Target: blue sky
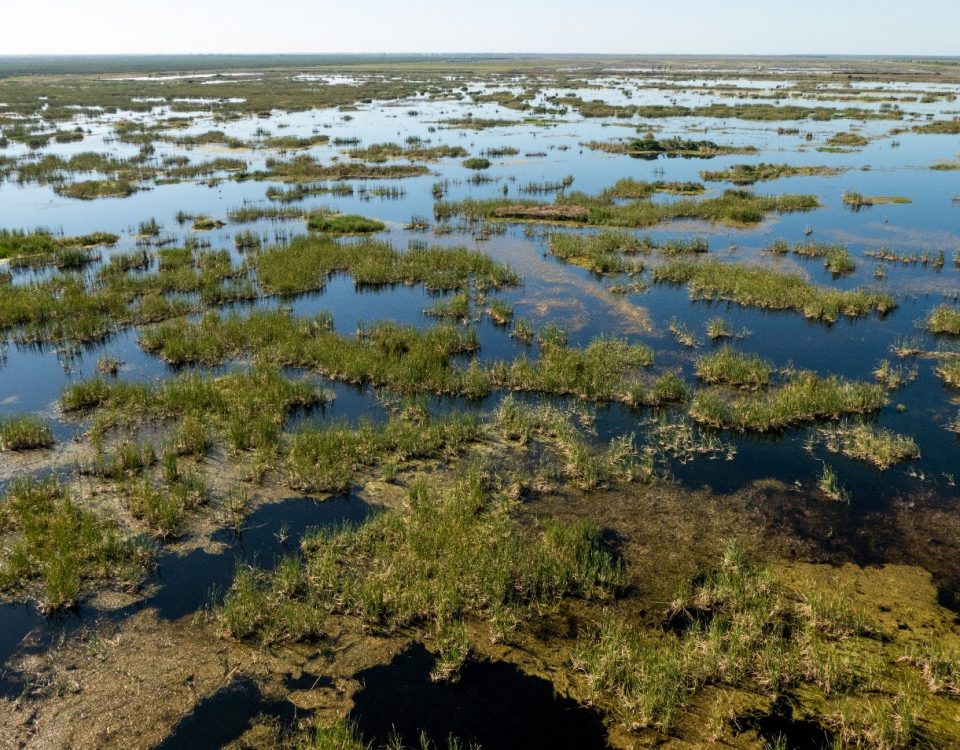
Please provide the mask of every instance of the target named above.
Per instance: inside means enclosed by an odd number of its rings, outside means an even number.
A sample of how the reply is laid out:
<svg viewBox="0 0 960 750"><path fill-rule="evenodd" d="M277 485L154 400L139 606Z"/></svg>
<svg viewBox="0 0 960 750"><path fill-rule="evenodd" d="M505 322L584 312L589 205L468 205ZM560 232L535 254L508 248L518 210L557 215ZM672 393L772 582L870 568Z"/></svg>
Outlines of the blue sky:
<svg viewBox="0 0 960 750"><path fill-rule="evenodd" d="M379 0L257 0L3 0L4 39L0 54L299 52L608 52L612 53L867 54L960 55L960 0L802 0L633 0L480 0L407 0L399 3Z"/></svg>

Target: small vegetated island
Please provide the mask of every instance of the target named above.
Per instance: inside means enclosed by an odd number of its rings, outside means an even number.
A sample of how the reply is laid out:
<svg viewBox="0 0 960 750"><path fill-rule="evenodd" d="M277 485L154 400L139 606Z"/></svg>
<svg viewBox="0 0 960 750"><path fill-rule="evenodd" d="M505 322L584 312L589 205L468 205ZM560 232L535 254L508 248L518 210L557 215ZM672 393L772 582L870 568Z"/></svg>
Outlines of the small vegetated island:
<svg viewBox="0 0 960 750"><path fill-rule="evenodd" d="M212 747L305 749L554 747L945 748L960 746L960 519L956 488L960 451L960 247L954 242L956 209L939 188L956 159L958 66L936 58L668 58L528 56L213 56L0 59L0 207L0 296L0 747Z"/></svg>

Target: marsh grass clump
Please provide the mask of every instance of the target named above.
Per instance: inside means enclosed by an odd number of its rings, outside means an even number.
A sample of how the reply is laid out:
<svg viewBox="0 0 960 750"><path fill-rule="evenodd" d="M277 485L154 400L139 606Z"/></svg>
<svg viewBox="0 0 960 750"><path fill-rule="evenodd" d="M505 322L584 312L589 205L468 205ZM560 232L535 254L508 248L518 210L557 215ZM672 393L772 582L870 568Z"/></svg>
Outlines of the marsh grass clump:
<svg viewBox="0 0 960 750"><path fill-rule="evenodd" d="M357 337L349 338L330 330L326 316L310 319L298 318L282 311L255 311L248 316L208 314L195 324L178 319L144 332L140 341L141 346L173 364L196 362L218 365L226 359L249 355L259 362L275 366L290 366L312 369L334 379L385 386L403 393L431 391L439 393L462 393L467 373L453 366L454 355L472 352L477 348L476 331L462 330L453 325L440 325L423 331L391 323L380 323L361 329ZM487 385L474 395L487 395L490 378L477 371ZM73 391L64 395L73 399Z"/></svg>
<svg viewBox="0 0 960 750"><path fill-rule="evenodd" d="M759 390L767 387L770 383L774 369L772 364L758 356L738 353L728 346L724 346L714 353L702 356L696 361L695 370L698 378L709 384L722 384L748 390Z"/></svg>
<svg viewBox="0 0 960 750"><path fill-rule="evenodd" d="M436 419L395 417L381 425L364 421L355 427L339 424L317 428L303 428L293 434L288 441L282 469L286 482L292 487L301 491L340 493L348 491L356 475L360 470L393 463L400 465L411 461L456 456L469 444L481 439L481 426L471 415L463 414Z"/></svg>
<svg viewBox="0 0 960 750"><path fill-rule="evenodd" d="M245 252L259 250L262 245L261 237L256 233L249 230L245 230L234 235L234 245L238 251Z"/></svg>
<svg viewBox="0 0 960 750"><path fill-rule="evenodd" d="M348 151L350 158L377 164L393 160L404 159L410 161L435 161L445 158L462 158L468 155L466 150L460 146L441 145L437 146L428 146L418 140L405 146L397 143L386 143L374 144L364 148L355 148Z"/></svg>
<svg viewBox="0 0 960 750"><path fill-rule="evenodd" d="M22 343L61 341L83 342L101 339L126 325L149 323L200 311L208 306L238 299L248 299L258 296L244 266L233 266L227 250L209 251L186 248L163 248L158 251L158 271L148 272L153 260L145 250L119 254L90 274L62 273L6 289L0 297L0 330L13 330L15 338Z"/></svg>
<svg viewBox="0 0 960 750"><path fill-rule="evenodd" d="M276 294L288 294L319 289L328 277L338 272L351 274L359 286L384 286L403 283L409 284L422 283L431 291L463 290L469 283L481 291L516 285L521 281L515 272L482 253L464 248L423 247L401 253L387 243L368 240L350 243L339 243L327 236L296 236L287 246L273 246L255 254L251 260L260 284L266 291Z"/></svg>
<svg viewBox="0 0 960 750"><path fill-rule="evenodd" d="M285 188L272 186L267 188L265 195L269 200L284 203L299 202L312 195L327 194L342 196L348 196L353 194L353 188L350 184L343 182L335 182L333 183L296 183Z"/></svg>
<svg viewBox="0 0 960 750"><path fill-rule="evenodd" d="M896 300L889 294L860 289L850 290L839 290L812 284L799 275L781 272L758 265L742 265L711 259L698 263L690 260L680 259L652 268L653 281L660 283L687 284L692 299L729 300L741 305L776 310L795 310L804 314L808 318L832 322L841 316L860 317L875 311L883 315L896 307Z"/></svg>
<svg viewBox="0 0 960 750"><path fill-rule="evenodd" d="M582 675L592 699L609 708L627 726L655 727L669 731L678 714L700 691L709 686L724 686L757 692L774 700L788 690L805 683L829 690L820 662L827 654L840 654L852 643L870 634L847 624L858 620L845 605L815 610L807 601L776 581L769 570L746 558L737 548L729 545L717 568L682 588L664 614L662 629L631 624L621 613L607 612L593 630L581 636L572 659L574 669ZM856 684L855 666L848 664L834 677L840 682Z"/></svg>
<svg viewBox="0 0 960 750"><path fill-rule="evenodd" d="M817 485L821 492L829 499L838 502L849 502L850 498L849 494L845 487L841 484L837 473L828 464L823 463L821 473Z"/></svg>
<svg viewBox="0 0 960 750"><path fill-rule="evenodd" d="M169 448L178 456L192 456L200 458L206 455L213 445L213 441L210 429L200 414L194 413L188 413L183 418L180 425L176 430L170 442Z"/></svg>
<svg viewBox="0 0 960 750"><path fill-rule="evenodd" d="M229 136L224 132L220 130L210 130L199 134L193 135L168 136L163 138L163 140L168 140L179 146L190 148L201 145L221 145L231 149L240 149L244 148L246 144L240 139Z"/></svg>
<svg viewBox="0 0 960 750"><path fill-rule="evenodd" d="M704 185L694 182L670 182L658 181L652 182L640 181L630 178L622 178L601 193L601 199L636 199L647 198L656 193L686 194L691 195L704 193Z"/></svg>
<svg viewBox="0 0 960 750"><path fill-rule="evenodd" d="M95 369L97 374L102 375L118 375L121 362L116 357L107 355L98 359Z"/></svg>
<svg viewBox="0 0 960 750"><path fill-rule="evenodd" d="M90 251L99 246L112 246L120 239L117 235L104 232L100 232L79 236L57 236L46 230L39 230L31 232L0 229L0 260L8 259L10 269L39 268L51 266L60 269L80 269L99 258L98 254Z"/></svg>
<svg viewBox="0 0 960 750"><path fill-rule="evenodd" d="M945 425L946 430L957 435L960 435L960 412L958 412L956 416Z"/></svg>
<svg viewBox="0 0 960 750"><path fill-rule="evenodd" d="M147 478L129 483L125 492L127 504L132 515L145 523L162 537L174 537L180 533L187 514L207 502L207 491L202 479L197 473L179 474L170 481L159 487L152 485Z"/></svg>
<svg viewBox="0 0 960 750"><path fill-rule="evenodd" d="M865 146L869 143L869 139L859 133L849 132L840 132L833 135L826 140L827 149L820 150L841 149L856 149Z"/></svg>
<svg viewBox="0 0 960 750"><path fill-rule="evenodd" d="M106 380L95 378L89 380L77 382L64 391L61 395L60 403L61 409L65 412L87 412L101 405L109 396L111 392L110 387Z"/></svg>
<svg viewBox="0 0 960 750"><path fill-rule="evenodd" d="M564 190L574 183L574 178L571 174L559 181L553 182L530 182L520 187L518 192L526 194L542 194L559 192Z"/></svg>
<svg viewBox="0 0 960 750"><path fill-rule="evenodd" d="M459 118L447 118L439 120L438 124L444 127L475 130L481 130L498 127L508 127L516 125L523 121L492 118L486 118L474 117L469 112L465 117Z"/></svg>
<svg viewBox="0 0 960 750"><path fill-rule="evenodd" d="M352 161L344 161L326 165L321 164L308 155L299 155L287 161L276 159L266 159L266 170L248 175L257 180L276 180L313 183L320 181L368 179L396 179L422 176L430 173L429 168L421 164L370 164Z"/></svg>
<svg viewBox="0 0 960 750"><path fill-rule="evenodd" d="M883 696L877 699L865 701L850 699L843 701L835 712L825 718L825 724L832 729L838 743L845 747L869 747L887 750L902 750L922 744L923 735L920 723L921 702L915 694L900 690L892 697Z"/></svg>
<svg viewBox="0 0 960 750"><path fill-rule="evenodd" d="M925 323L926 327L931 333L938 334L944 334L956 336L960 336L960 311L955 307L948 305L941 305L933 309L928 316Z"/></svg>
<svg viewBox="0 0 960 750"><path fill-rule="evenodd" d="M382 231L387 227L380 221L357 215L330 214L324 212L310 215L307 222L308 230L337 234L364 234Z"/></svg>
<svg viewBox="0 0 960 750"><path fill-rule="evenodd" d="M819 433L827 449L835 453L840 453L849 458L866 461L883 470L897 463L916 459L920 457L919 447L911 437L898 434L890 430L874 427L864 422L840 423L832 427L821 429Z"/></svg>
<svg viewBox="0 0 960 750"><path fill-rule="evenodd" d="M694 333L686 323L676 318L672 318L668 324L668 330L675 340L682 346L688 348L698 348L701 343Z"/></svg>
<svg viewBox="0 0 960 750"><path fill-rule="evenodd" d="M83 200L93 200L101 198L124 198L138 191L138 187L132 183L122 180L84 180L58 184L53 188L58 196Z"/></svg>
<svg viewBox="0 0 960 750"><path fill-rule="evenodd" d="M492 165L489 159L481 157L475 157L464 160L462 164L465 168L475 170L483 170L487 169Z"/></svg>
<svg viewBox="0 0 960 750"><path fill-rule="evenodd" d="M916 366L908 368L902 366L894 365L887 359L882 359L873 372L874 378L885 387L890 390L894 390L900 388L916 379L918 371Z"/></svg>
<svg viewBox="0 0 960 750"><path fill-rule="evenodd" d="M864 250L864 255L887 263L900 263L905 265L920 264L926 267L928 265L938 272L942 269L946 262L946 252L942 249L934 253L928 250L919 253L899 252L891 250L885 246L875 249ZM878 271L884 273L883 268L878 266Z"/></svg>
<svg viewBox="0 0 960 750"><path fill-rule="evenodd" d="M486 309L487 314L492 322L498 326L506 326L511 322L514 312L513 307L506 302L497 298L491 300Z"/></svg>
<svg viewBox="0 0 960 750"><path fill-rule="evenodd" d="M371 744L365 741L356 724L347 719L339 719L326 724L313 726L307 733L307 740L295 746L303 750L371 750Z"/></svg>
<svg viewBox="0 0 960 750"><path fill-rule="evenodd" d="M225 225L223 221L211 217L204 214L199 214L192 217L192 229L199 231L208 231L221 228Z"/></svg>
<svg viewBox="0 0 960 750"><path fill-rule="evenodd" d="M111 455L100 452L91 462L79 465L79 473L114 480L120 480L140 476L147 470L157 464L158 459L155 446L150 442L139 443L128 440L122 442Z"/></svg>
<svg viewBox="0 0 960 750"><path fill-rule="evenodd" d="M548 339L540 341L540 357L534 361L523 355L510 362L496 362L491 369L494 384L511 390L570 395L583 399L600 401L625 400L634 384L639 381L639 372L653 364L653 351L645 344L631 344L621 339L600 337L593 340L584 348L570 347L564 341L552 342Z"/></svg>
<svg viewBox="0 0 960 750"><path fill-rule="evenodd" d="M781 255L791 252L796 255L804 257L820 258L824 259L824 265L835 277L852 273L856 270L856 265L847 248L842 245L818 242L805 242L797 243L791 246L785 240L778 240L767 246L766 251L776 254Z"/></svg>
<svg viewBox="0 0 960 750"><path fill-rule="evenodd" d="M718 316L708 320L706 328L708 337L713 341L717 341L721 339L733 337L733 332L726 320Z"/></svg>
<svg viewBox="0 0 960 750"><path fill-rule="evenodd" d="M44 610L51 611L74 605L86 587L108 580L127 586L135 585L144 575L152 557L150 549L139 540L122 535L116 525L77 505L67 490L53 480L17 479L0 501L0 527L10 538L0 556L0 588L9 591L31 591L35 583L39 588L37 595Z"/></svg>
<svg viewBox="0 0 960 750"><path fill-rule="evenodd" d="M649 197L622 203L608 193L592 196L577 192L558 195L553 205L507 198L482 200L466 199L457 203L438 201L434 206L434 217L439 221L461 216L472 222L486 220L567 223L625 228L645 227L679 219L697 219L735 226L746 226L759 223L769 213L813 210L821 205L815 195L757 195L745 190L727 190L722 195L703 199L683 198L671 202L655 203Z"/></svg>
<svg viewBox="0 0 960 750"><path fill-rule="evenodd" d="M534 331L532 326L526 319L520 318L515 320L510 335L513 338L522 343L531 344L534 337Z"/></svg>
<svg viewBox="0 0 960 750"><path fill-rule="evenodd" d="M424 310L424 314L431 317L445 318L466 321L470 319L471 313L470 298L468 293L464 291L456 293L446 299L440 300L432 304Z"/></svg>
<svg viewBox="0 0 960 750"><path fill-rule="evenodd" d="M407 224L403 226L406 231L417 232L425 232L429 230L431 225L429 218L421 215L412 215Z"/></svg>
<svg viewBox="0 0 960 750"><path fill-rule="evenodd" d="M954 357L941 362L935 370L936 374L947 384L955 388L960 388L960 357Z"/></svg>
<svg viewBox="0 0 960 750"><path fill-rule="evenodd" d="M714 427L763 432L784 429L795 424L822 419L835 419L847 414L864 414L878 410L888 402L885 389L877 384L850 381L834 376L823 378L812 372L801 372L795 374L782 384L755 396L739 396L729 400L714 389L701 390L695 393L689 412L694 421Z"/></svg>
<svg viewBox="0 0 960 750"><path fill-rule="evenodd" d="M20 451L51 448L54 444L53 430L41 419L30 415L14 415L4 418L0 418L0 451Z"/></svg>
<svg viewBox="0 0 960 750"><path fill-rule="evenodd" d="M623 254L639 253L644 247L643 241L630 233L604 231L598 234L585 235L568 233L551 235L549 243L550 254L567 263L579 266L599 275L626 273L632 275L640 273L645 269L642 261L624 258Z"/></svg>
<svg viewBox="0 0 960 750"><path fill-rule="evenodd" d="M141 221L138 226L138 234L142 237L158 237L163 226L154 218L152 216L149 220Z"/></svg>
<svg viewBox="0 0 960 750"><path fill-rule="evenodd" d="M960 133L960 119L955 119L951 120L934 120L930 122L915 126L914 131L921 133L944 134L956 135Z"/></svg>
<svg viewBox="0 0 960 750"><path fill-rule="evenodd" d="M227 211L227 219L234 223L247 223L266 219L281 221L299 219L303 217L304 213L303 209L284 207L266 206L247 204Z"/></svg>
<svg viewBox="0 0 960 750"><path fill-rule="evenodd" d="M218 620L233 637L272 643L317 635L327 614L348 614L388 631L409 627L423 633L443 632L470 618L489 622L497 632L505 633L567 596L606 598L622 579L619 566L602 547L597 530L586 524L547 519L532 526L517 521L511 501L495 490L483 469L475 467L451 486L439 488L421 480L413 483L404 506L377 516L358 527L317 533L303 540L303 562L292 558L269 574L242 568L225 598Z"/></svg>
<svg viewBox="0 0 960 750"><path fill-rule="evenodd" d="M689 398L690 392L688 386L676 372L665 372L656 378L648 389L642 389L638 398L632 394L627 403L634 406L639 405L658 407L685 402Z"/></svg>
<svg viewBox="0 0 960 750"><path fill-rule="evenodd" d="M845 205L855 210L865 207L877 205L908 204L912 202L911 198L900 196L867 196L857 192L847 191L842 194L842 200Z"/></svg>
<svg viewBox="0 0 960 750"><path fill-rule="evenodd" d="M215 434L233 451L259 451L270 453L277 447L285 418L292 410L309 408L324 402L328 396L308 382L290 380L281 376L276 368L263 366L219 376L206 376L192 373L182 374L156 384L145 384L97 378L76 383L66 388L61 395L61 407L65 413L97 411L92 429L96 435L118 425L142 424L146 420L200 420L206 429ZM189 443L196 450L199 440L194 436Z"/></svg>
<svg viewBox="0 0 960 750"><path fill-rule="evenodd" d="M707 158L726 154L745 153L752 153L757 150L753 147L740 147L721 145L709 140L694 140L677 137L658 139L649 135L647 137L624 141L601 142L593 141L584 144L590 149L642 158L656 158L660 156L674 157L678 156Z"/></svg>
<svg viewBox="0 0 960 750"><path fill-rule="evenodd" d="M564 481L582 490L592 490L638 479L649 479L652 468L638 457L631 435L615 438L606 446L596 446L588 439L589 427L584 424L584 415L573 410L563 410L547 404L532 405L521 402L511 394L504 398L494 414L494 426L504 439L525 445L535 440L555 451L559 457L559 474Z"/></svg>
<svg viewBox="0 0 960 750"><path fill-rule="evenodd" d="M921 645L917 644L912 647L905 656L905 660L920 669L929 692L935 694L960 695L960 652L954 647L946 646L936 641L932 641Z"/></svg>
<svg viewBox="0 0 960 750"><path fill-rule="evenodd" d="M762 162L758 164L735 164L723 170L715 171L700 171L700 177L707 182L727 181L739 185L749 185L758 182L796 176L835 176L841 174L846 169L826 166L795 166L784 164L770 164Z"/></svg>
<svg viewBox="0 0 960 750"><path fill-rule="evenodd" d="M329 136L322 134L314 134L304 137L289 135L267 137L260 142L260 148L273 149L283 151L307 149L319 145L327 144L330 140Z"/></svg>

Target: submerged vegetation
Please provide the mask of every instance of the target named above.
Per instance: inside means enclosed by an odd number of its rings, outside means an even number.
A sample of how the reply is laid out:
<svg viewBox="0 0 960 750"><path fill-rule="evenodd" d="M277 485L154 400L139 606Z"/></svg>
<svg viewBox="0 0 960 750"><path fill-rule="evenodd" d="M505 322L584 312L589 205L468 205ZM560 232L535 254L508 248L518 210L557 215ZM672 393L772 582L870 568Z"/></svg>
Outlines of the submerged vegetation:
<svg viewBox="0 0 960 750"><path fill-rule="evenodd" d="M870 462L881 469L886 469L897 463L918 458L920 453L915 441L910 437L897 434L889 430L875 428L864 422L856 422L843 424L822 430L821 435L825 445L829 451L842 453L846 457Z"/></svg>

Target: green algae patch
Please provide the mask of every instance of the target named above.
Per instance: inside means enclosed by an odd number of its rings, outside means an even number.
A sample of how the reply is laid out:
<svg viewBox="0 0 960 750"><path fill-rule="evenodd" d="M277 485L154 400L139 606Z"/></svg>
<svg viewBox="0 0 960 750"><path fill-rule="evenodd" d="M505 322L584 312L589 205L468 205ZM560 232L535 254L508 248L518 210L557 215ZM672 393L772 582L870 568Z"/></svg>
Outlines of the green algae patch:
<svg viewBox="0 0 960 750"><path fill-rule="evenodd" d="M734 747L831 746L903 748L919 745L948 747L960 740L956 684L960 639L952 614L937 604L937 593L926 571L902 565L863 569L850 563L839 567L783 562L762 566L730 546L717 565L683 586L664 611L660 627L631 624L623 612L607 611L579 637L571 659L591 703L604 709L626 747L630 737L648 739L671 736L694 744L719 742Z"/></svg>

